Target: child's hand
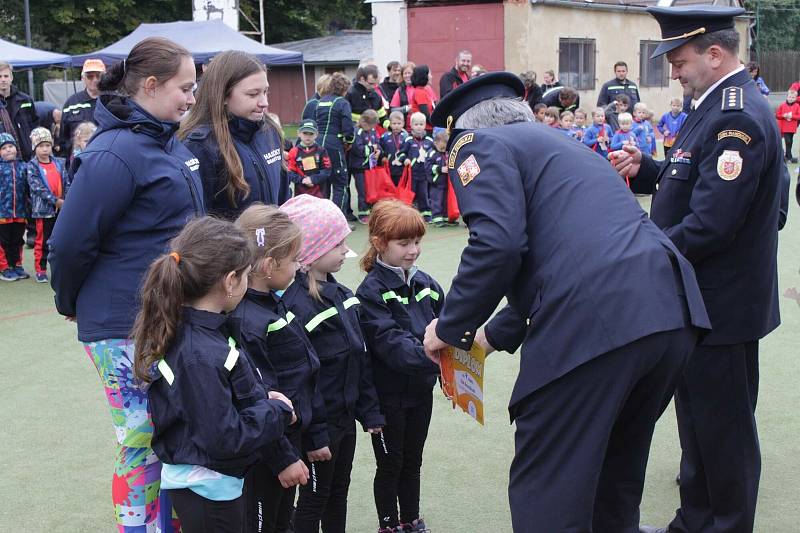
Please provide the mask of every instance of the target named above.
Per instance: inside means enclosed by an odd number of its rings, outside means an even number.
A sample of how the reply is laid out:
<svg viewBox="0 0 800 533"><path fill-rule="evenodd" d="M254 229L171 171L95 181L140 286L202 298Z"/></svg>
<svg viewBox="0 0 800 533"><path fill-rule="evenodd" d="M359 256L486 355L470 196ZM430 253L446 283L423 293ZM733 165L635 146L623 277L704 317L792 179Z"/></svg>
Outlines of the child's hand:
<svg viewBox="0 0 800 533"><path fill-rule="evenodd" d="M57 199L55 205L57 210L60 210L64 203L64 200L62 199Z"/></svg>
<svg viewBox="0 0 800 533"><path fill-rule="evenodd" d="M283 394L277 391L269 391L268 395L269 399L279 400L284 403L290 408L292 409L292 418L290 424L294 424L297 420L296 414L293 408L293 405L290 399Z"/></svg>
<svg viewBox="0 0 800 533"><path fill-rule="evenodd" d="M392 163L392 165L398 166L402 166L403 164L404 163L399 160L395 159Z"/></svg>
<svg viewBox="0 0 800 533"><path fill-rule="evenodd" d="M307 452L308 460L311 462L324 461L331 460L332 456L328 446L316 450Z"/></svg>
<svg viewBox="0 0 800 533"><path fill-rule="evenodd" d="M669 130L665 128L663 133L664 137L668 137L670 136L670 132Z"/></svg>
<svg viewBox="0 0 800 533"><path fill-rule="evenodd" d="M287 489L297 485L306 485L309 474L308 468L302 460L299 460L290 465L278 474L278 478L283 488Z"/></svg>
<svg viewBox="0 0 800 533"><path fill-rule="evenodd" d="M306 177L302 180L302 184L308 187L312 187L313 186L313 182L310 177Z"/></svg>
<svg viewBox="0 0 800 533"><path fill-rule="evenodd" d="M366 431L370 434L378 434L382 433L382 427L378 427L376 428L370 428Z"/></svg>
<svg viewBox="0 0 800 533"><path fill-rule="evenodd" d="M411 165L411 161L409 159L405 159L403 163L405 166L409 166Z"/></svg>

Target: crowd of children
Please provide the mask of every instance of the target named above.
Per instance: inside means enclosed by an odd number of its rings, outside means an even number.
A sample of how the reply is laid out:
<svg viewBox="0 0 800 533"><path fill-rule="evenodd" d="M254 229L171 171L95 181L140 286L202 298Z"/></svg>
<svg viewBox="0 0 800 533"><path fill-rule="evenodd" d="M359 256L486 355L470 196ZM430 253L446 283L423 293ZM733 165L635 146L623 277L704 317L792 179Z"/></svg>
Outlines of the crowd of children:
<svg viewBox="0 0 800 533"><path fill-rule="evenodd" d="M302 117L300 148L289 155L290 178L295 184L295 194L309 193L322 198L331 197L350 221L368 224L372 206L367 200L367 174L378 167L386 167L395 187L399 186L406 167L411 174L410 187L414 194L413 204L422 215L425 222L440 226L457 224L456 219L449 216L446 179L439 179L448 172L447 166L430 163L438 156L433 137L443 132L433 128L430 121L435 95L430 87L431 74L428 66L409 63L403 66L390 64L389 71L404 74L392 95L383 94L391 91L386 88L388 78L381 84L377 84L377 69L372 65L360 67L352 84L340 73L322 76L316 84L317 93L305 106ZM306 152L327 150L334 162L332 172L313 172L314 178L307 179L307 169L301 167L312 163ZM340 178L342 174L354 182L357 194L355 212L350 213L350 199L335 192L337 188L348 190L347 183ZM308 135L313 128L322 139L319 147ZM447 140L446 133L438 143L446 148Z"/></svg>
<svg viewBox="0 0 800 533"><path fill-rule="evenodd" d="M355 293L335 279L349 251L345 239L351 231L341 210L330 201L306 194L291 199L279 208L254 203L233 223L204 216L189 223L171 243L169 252L153 261L142 287L142 305L133 330L136 351L134 367L137 377L147 384L154 429L152 446L162 463L161 487L170 497L184 531L311 532L346 532L347 494L356 446L356 420L371 435L376 464L374 483L375 507L381 533L429 531L420 513L420 477L423 451L432 414L432 394L440 368L426 356L422 344L426 326L440 313L445 293L436 281L416 266L427 224L416 209L393 199L377 203L369 220L369 248L360 261L366 276Z"/></svg>
<svg viewBox="0 0 800 533"><path fill-rule="evenodd" d="M23 249L26 226L30 221L35 229L34 252L34 264L35 280L40 283L48 282L47 272L48 242L71 181L70 162L87 144L95 128L94 124L87 122L79 125L73 133L73 151L69 161L53 155L53 137L49 130L41 127L33 129L30 135L31 147L34 153L31 161L23 161L15 137L9 133L0 133L0 280L9 282L27 279L31 277L23 265Z"/></svg>
<svg viewBox="0 0 800 533"><path fill-rule="evenodd" d="M634 105L632 112L628 111L630 101L627 95L621 93L607 107L596 107L591 112L591 123L587 124L588 112L580 107L574 111L563 111L557 107L548 107L543 104L536 104L533 109L535 120L547 126L557 129L565 135L582 143L605 158L611 151L618 150L627 145L635 146L644 153L653 156L657 155L656 131L663 135L665 149L671 147L687 116L681 109L681 99L675 97L671 101L671 109L661 117L657 125L653 125L653 112L643 103L639 102Z"/></svg>

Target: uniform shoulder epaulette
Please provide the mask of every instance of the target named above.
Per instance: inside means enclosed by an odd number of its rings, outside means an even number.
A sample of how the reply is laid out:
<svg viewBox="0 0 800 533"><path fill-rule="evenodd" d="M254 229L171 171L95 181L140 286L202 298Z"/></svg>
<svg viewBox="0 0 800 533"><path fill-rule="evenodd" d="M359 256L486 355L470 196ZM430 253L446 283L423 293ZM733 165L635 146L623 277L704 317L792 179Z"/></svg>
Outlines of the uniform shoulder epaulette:
<svg viewBox="0 0 800 533"><path fill-rule="evenodd" d="M744 106L743 97L743 91L741 87L736 86L726 87L723 91L721 107L722 111L742 110Z"/></svg>

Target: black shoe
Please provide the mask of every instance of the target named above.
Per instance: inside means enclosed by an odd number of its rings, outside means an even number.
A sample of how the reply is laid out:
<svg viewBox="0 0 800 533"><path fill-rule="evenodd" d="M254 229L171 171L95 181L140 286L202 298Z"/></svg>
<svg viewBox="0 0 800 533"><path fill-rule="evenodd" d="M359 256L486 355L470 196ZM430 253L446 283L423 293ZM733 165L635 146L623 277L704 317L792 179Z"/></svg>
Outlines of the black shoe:
<svg viewBox="0 0 800 533"><path fill-rule="evenodd" d="M676 485L680 486L681 477L679 472L676 477L675 480Z"/></svg>
<svg viewBox="0 0 800 533"><path fill-rule="evenodd" d="M790 158L790 162L795 164L798 163L798 158L792 157Z"/></svg>
<svg viewBox="0 0 800 533"><path fill-rule="evenodd" d="M359 222L358 217L357 217L352 213L346 214L346 220L349 222Z"/></svg>
<svg viewBox="0 0 800 533"><path fill-rule="evenodd" d="M659 528L651 526L645 526L640 526L639 529L640 533L669 533L669 531L668 527Z"/></svg>
<svg viewBox="0 0 800 533"><path fill-rule="evenodd" d="M29 239L30 240L26 240L26 247L30 249L33 249L35 244L34 241Z"/></svg>

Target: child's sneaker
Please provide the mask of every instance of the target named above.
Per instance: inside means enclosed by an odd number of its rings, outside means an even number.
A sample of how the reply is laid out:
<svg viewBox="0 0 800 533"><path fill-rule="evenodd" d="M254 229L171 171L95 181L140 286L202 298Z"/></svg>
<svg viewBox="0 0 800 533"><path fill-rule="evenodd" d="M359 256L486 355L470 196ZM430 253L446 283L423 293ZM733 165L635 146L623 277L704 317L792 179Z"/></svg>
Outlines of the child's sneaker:
<svg viewBox="0 0 800 533"><path fill-rule="evenodd" d="M14 270L9 268L10 269L3 270L0 274L0 281L6 281L10 282L19 280L18 276Z"/></svg>
<svg viewBox="0 0 800 533"><path fill-rule="evenodd" d="M426 223L431 223L432 217L429 215L423 215L423 218Z"/></svg>
<svg viewBox="0 0 800 533"><path fill-rule="evenodd" d="M35 276L36 278L36 282L39 283L47 283L49 280L46 272L37 272Z"/></svg>
<svg viewBox="0 0 800 533"><path fill-rule="evenodd" d="M428 529L423 519L419 517L410 524L403 524L401 531L407 532L424 533L430 533L430 529Z"/></svg>
<svg viewBox="0 0 800 533"><path fill-rule="evenodd" d="M17 278L21 280L30 278L30 275L20 266L18 266L14 268L14 272L17 276Z"/></svg>
<svg viewBox="0 0 800 533"><path fill-rule="evenodd" d="M358 217L358 221L362 224L367 225L369 222L369 216L365 215L363 215Z"/></svg>

